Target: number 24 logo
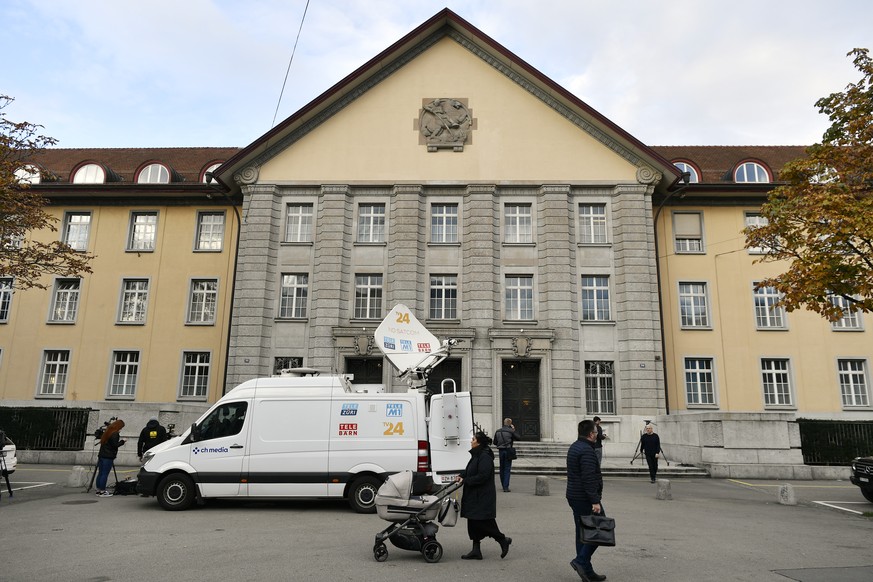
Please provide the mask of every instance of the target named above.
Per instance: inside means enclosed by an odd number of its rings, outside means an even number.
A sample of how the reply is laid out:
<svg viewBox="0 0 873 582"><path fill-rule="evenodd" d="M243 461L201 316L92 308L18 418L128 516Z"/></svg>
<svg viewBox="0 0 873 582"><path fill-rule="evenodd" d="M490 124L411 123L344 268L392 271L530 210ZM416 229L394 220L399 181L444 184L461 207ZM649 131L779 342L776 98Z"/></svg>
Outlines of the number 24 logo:
<svg viewBox="0 0 873 582"><path fill-rule="evenodd" d="M396 323L401 323L409 324L410 322L410 317L409 313L404 313L398 312L397 315Z"/></svg>
<svg viewBox="0 0 873 582"><path fill-rule="evenodd" d="M385 436L400 435L404 434L403 422L399 422L395 423L391 422L385 422L382 424L386 427L383 433Z"/></svg>

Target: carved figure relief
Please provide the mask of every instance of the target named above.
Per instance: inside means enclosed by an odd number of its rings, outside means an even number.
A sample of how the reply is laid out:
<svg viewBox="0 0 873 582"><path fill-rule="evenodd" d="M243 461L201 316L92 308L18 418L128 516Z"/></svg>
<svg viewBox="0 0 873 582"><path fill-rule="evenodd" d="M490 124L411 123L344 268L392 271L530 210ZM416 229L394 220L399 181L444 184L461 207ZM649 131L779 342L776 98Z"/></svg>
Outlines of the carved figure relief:
<svg viewBox="0 0 873 582"><path fill-rule="evenodd" d="M450 148L456 151L463 151L464 144L467 140L472 124L472 120L468 108L457 99L445 98L437 98L423 105L419 123L419 130L427 146L429 152L433 152L443 148Z"/></svg>
<svg viewBox="0 0 873 582"><path fill-rule="evenodd" d="M513 352L516 357L529 357L532 345L531 338L524 336L517 336L512 338L512 342Z"/></svg>

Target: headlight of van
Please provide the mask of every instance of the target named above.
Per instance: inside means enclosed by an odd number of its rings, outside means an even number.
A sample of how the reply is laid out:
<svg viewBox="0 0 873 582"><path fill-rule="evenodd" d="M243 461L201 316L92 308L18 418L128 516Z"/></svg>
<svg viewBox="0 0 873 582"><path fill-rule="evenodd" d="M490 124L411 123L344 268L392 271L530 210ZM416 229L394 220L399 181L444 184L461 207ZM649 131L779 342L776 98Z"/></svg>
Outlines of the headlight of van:
<svg viewBox="0 0 873 582"><path fill-rule="evenodd" d="M150 451L146 451L143 455L142 460L142 464L144 465L148 463L154 456L154 453Z"/></svg>

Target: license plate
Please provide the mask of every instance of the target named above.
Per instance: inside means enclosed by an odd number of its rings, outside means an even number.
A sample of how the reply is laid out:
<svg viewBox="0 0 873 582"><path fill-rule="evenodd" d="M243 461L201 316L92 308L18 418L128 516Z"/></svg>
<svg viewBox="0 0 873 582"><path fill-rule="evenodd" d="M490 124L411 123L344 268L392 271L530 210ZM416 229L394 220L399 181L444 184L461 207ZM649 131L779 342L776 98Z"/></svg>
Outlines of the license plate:
<svg viewBox="0 0 873 582"><path fill-rule="evenodd" d="M455 479L455 475L439 475L439 480L440 484L444 485L453 483Z"/></svg>
<svg viewBox="0 0 873 582"><path fill-rule="evenodd" d="M860 478L859 476L859 481L864 482L870 482L870 479L866 477L861 476Z"/></svg>

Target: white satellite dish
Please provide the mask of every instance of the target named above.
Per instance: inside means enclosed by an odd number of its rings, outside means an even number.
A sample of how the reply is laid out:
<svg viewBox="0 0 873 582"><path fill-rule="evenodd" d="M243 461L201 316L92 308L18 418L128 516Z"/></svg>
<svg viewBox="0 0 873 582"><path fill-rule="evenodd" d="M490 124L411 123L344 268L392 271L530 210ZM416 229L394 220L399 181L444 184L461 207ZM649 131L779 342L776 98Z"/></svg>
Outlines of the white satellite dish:
<svg viewBox="0 0 873 582"><path fill-rule="evenodd" d="M377 346L389 360L401 373L419 366L428 355L440 348L440 341L423 326L405 304L397 304L377 328L374 334Z"/></svg>

